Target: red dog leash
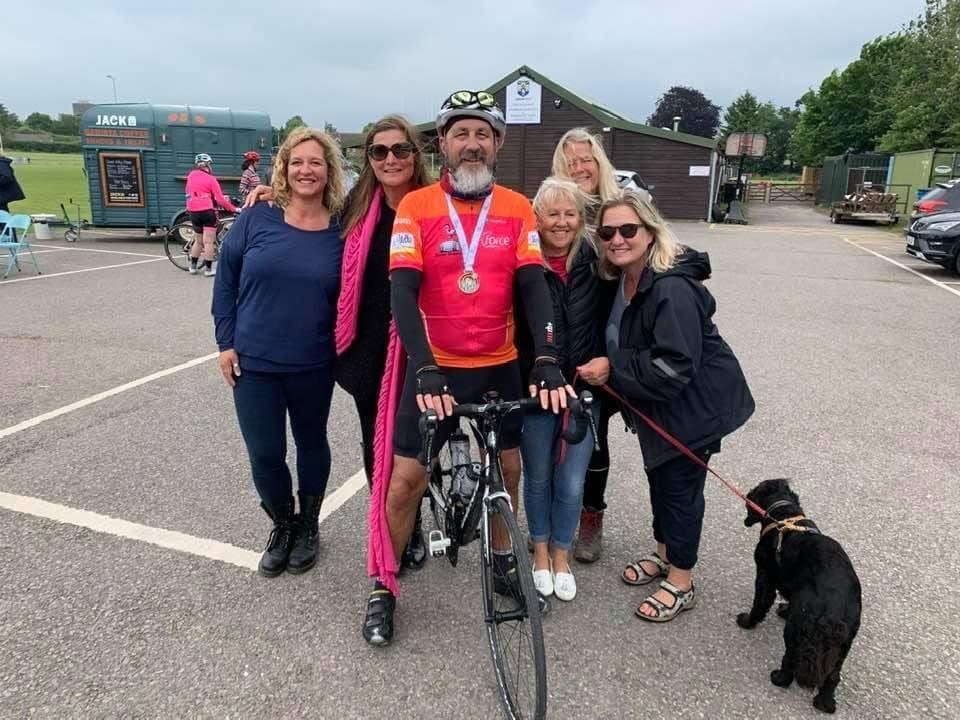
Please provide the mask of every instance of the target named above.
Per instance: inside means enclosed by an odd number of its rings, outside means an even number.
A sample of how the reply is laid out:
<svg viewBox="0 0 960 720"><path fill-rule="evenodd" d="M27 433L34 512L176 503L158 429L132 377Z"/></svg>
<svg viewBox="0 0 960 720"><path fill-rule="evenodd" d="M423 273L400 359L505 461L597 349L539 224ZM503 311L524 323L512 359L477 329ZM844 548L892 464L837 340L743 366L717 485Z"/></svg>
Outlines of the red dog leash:
<svg viewBox="0 0 960 720"><path fill-rule="evenodd" d="M607 393L640 418L655 432L675 448L699 466L703 468L720 480L729 490L742 500L751 509L759 514L762 518L771 519L765 510L752 501L740 490L734 485L727 481L681 442L660 426L652 419L632 406L627 400L605 383L600 387ZM575 385L580 373L576 372L573 381Z"/></svg>

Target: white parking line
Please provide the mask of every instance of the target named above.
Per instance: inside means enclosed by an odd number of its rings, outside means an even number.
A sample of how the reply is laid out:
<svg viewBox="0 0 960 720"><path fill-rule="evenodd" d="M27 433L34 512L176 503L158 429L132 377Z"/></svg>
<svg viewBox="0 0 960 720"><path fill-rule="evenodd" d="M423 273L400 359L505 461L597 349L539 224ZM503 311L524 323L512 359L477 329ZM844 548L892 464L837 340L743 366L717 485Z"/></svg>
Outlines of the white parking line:
<svg viewBox="0 0 960 720"><path fill-rule="evenodd" d="M88 397L0 430L0 439L4 438L87 406L158 379L209 361L217 357L220 354L216 352L196 358L176 366L162 370L141 378Z"/></svg>
<svg viewBox="0 0 960 720"><path fill-rule="evenodd" d="M261 553L218 541L192 536L181 532L152 527L89 511L69 507L22 495L0 492L0 508L89 529L97 532L148 543L160 547L186 553L229 564L253 571L257 570ZM321 523L366 484L366 473L361 469L325 499L319 519Z"/></svg>
<svg viewBox="0 0 960 720"><path fill-rule="evenodd" d="M136 265L166 260L166 257L154 257L151 259L131 262L112 265L95 267L49 274L35 275L27 277L10 280L0 280L0 286L29 281L41 280L75 274Z"/></svg>
<svg viewBox="0 0 960 720"><path fill-rule="evenodd" d="M874 251L848 239L849 238L843 237L843 241L857 248L869 253L925 280L936 286L960 297L960 290L955 289L940 281L930 277L893 259Z"/></svg>
<svg viewBox="0 0 960 720"><path fill-rule="evenodd" d="M47 248L44 246L45 249L39 249L33 250L33 254L39 254L62 251L69 250L72 248ZM19 257L28 257L30 253L26 252L21 252ZM36 248L41 246L31 245L31 248Z"/></svg>
<svg viewBox="0 0 960 720"><path fill-rule="evenodd" d="M54 246L32 243L32 247L48 248L58 250L69 250L81 252L87 252L117 254L155 258L159 256L157 254L153 254L125 251L121 251L100 249L77 247L68 247Z"/></svg>

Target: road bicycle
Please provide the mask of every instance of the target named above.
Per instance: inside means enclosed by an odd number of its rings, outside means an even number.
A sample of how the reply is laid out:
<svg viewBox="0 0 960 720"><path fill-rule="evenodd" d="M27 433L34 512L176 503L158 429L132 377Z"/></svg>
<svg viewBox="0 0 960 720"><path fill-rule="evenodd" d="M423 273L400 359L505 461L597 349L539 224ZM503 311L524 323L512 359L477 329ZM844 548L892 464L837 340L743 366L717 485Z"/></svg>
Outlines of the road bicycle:
<svg viewBox="0 0 960 720"><path fill-rule="evenodd" d="M435 528L429 534L429 550L434 557L446 556L453 566L457 565L460 548L479 538L484 621L502 706L508 719L544 718L546 713L547 681L541 614L541 600L534 586L530 559L512 508L510 497L504 486L500 461L500 431L503 418L513 412L540 410L539 400L535 397L508 402L489 392L480 402L454 405L455 430L441 449L428 481L428 492ZM563 430L564 441L573 444L580 442L594 422L591 411L593 396L585 390L578 398L568 398L573 427ZM503 564L495 562L492 531L494 520L499 517L505 525L510 545L496 552L511 551L516 564L515 579L502 571ZM423 437L426 457L431 457L433 438L439 425L436 412L429 410L421 415L419 428ZM460 429L459 418L465 418L479 449L475 458L470 447L470 437Z"/></svg>
<svg viewBox="0 0 960 720"><path fill-rule="evenodd" d="M190 255L194 242L201 240L194 231L190 220L184 220L171 227L164 239L164 251L169 260L178 268L185 271L189 270ZM236 215L228 215L218 218L214 243L214 263L218 260L223 242L225 238L236 219Z"/></svg>

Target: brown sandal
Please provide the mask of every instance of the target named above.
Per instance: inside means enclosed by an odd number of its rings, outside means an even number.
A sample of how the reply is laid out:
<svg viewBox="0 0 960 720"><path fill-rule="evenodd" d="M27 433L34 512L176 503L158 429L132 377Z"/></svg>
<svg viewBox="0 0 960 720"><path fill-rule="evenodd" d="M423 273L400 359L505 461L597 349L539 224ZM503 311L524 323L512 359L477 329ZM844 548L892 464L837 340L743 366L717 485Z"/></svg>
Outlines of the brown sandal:
<svg viewBox="0 0 960 720"><path fill-rule="evenodd" d="M669 621L685 610L694 609L696 602L695 588L692 584L690 590L684 592L668 581L664 580L659 583L659 587L674 596L674 603L669 607L652 595L645 599L634 613L643 620L660 623ZM657 615L649 616L641 612L641 608L644 604L648 605L656 611Z"/></svg>
<svg viewBox="0 0 960 720"><path fill-rule="evenodd" d="M665 562L656 552L653 552L628 564L621 573L621 580L626 584L633 586L640 586L645 585L660 577L666 577L669 571L669 563ZM652 575L643 570L641 562L649 562L653 564L658 568L658 572ZM626 575L628 570L632 570L635 575L634 579Z"/></svg>

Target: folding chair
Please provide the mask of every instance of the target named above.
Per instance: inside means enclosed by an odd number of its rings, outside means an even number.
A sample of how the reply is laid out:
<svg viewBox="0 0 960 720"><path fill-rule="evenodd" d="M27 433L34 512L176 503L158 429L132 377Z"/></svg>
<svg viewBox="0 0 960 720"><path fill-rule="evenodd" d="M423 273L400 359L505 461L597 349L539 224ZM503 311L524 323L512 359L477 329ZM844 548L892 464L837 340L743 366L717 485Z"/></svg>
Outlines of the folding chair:
<svg viewBox="0 0 960 720"><path fill-rule="evenodd" d="M31 223L31 216L24 214L16 215L0 212L0 250L6 249L9 254L3 278L7 277L11 269L16 266L18 271L21 271L19 259L21 252L25 250L30 253L30 261L38 274L42 274L32 248L27 232Z"/></svg>

